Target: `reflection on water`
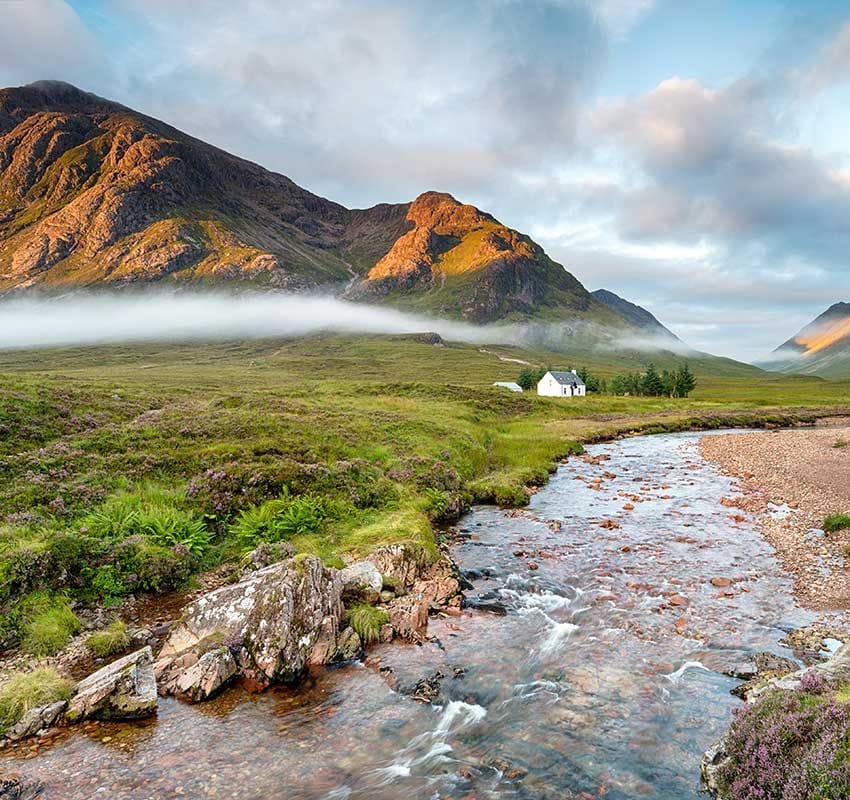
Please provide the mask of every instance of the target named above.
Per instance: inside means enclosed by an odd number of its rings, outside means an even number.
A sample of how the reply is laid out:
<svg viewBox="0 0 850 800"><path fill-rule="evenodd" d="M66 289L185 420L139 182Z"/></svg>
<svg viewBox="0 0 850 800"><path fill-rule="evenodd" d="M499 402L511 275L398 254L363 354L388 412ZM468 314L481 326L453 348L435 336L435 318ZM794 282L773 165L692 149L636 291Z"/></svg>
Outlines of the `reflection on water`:
<svg viewBox="0 0 850 800"><path fill-rule="evenodd" d="M581 798L678 800L697 797L698 756L726 725L735 700L728 694L735 682L722 674L758 649L774 649L783 631L811 620L793 604L790 585L751 520L719 502L733 492L731 482L699 458L694 434L633 439L589 448L590 459L571 459L521 514L479 507L462 520L455 556L475 585L469 596L487 595L507 607L506 617L470 610L459 618L432 619L433 641L420 646L386 646L371 652L367 663L332 670L308 681L301 691L276 690L254 697L235 689L211 704L193 707L164 699L157 723L135 726L102 725L87 733L76 733L25 764L6 758L2 763L45 781L49 800L176 798L290 799ZM410 685L440 672L442 699L436 705L424 705L389 687Z"/></svg>

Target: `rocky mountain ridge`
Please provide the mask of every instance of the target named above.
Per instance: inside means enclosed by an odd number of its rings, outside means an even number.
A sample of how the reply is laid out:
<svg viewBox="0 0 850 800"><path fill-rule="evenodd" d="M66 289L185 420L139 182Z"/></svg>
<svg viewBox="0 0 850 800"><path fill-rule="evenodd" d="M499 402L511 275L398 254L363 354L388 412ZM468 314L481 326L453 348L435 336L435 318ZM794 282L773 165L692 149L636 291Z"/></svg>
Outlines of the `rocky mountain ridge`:
<svg viewBox="0 0 850 800"><path fill-rule="evenodd" d="M0 91L0 293L33 289L47 291L166 282L178 286L215 285L264 287L293 291L322 288L348 297L482 323L508 319L587 320L620 330L633 328L633 323L598 300L526 235L507 227L488 214L442 193L426 192L412 202L352 210L303 189L288 178L202 142L158 120L61 82L43 82Z"/></svg>
<svg viewBox="0 0 850 800"><path fill-rule="evenodd" d="M783 372L807 374L830 378L850 377L850 302L836 302L774 351L769 367Z"/></svg>

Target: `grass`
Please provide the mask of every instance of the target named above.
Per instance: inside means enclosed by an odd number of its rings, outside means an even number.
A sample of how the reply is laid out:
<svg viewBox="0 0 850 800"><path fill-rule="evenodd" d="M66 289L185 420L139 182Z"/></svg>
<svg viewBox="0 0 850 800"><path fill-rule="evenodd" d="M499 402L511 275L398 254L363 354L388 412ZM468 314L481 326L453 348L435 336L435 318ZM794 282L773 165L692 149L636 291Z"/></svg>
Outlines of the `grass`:
<svg viewBox="0 0 850 800"><path fill-rule="evenodd" d="M348 611L348 619L351 626L355 631L364 645L372 644L379 640L381 627L389 621L389 615L383 610L368 604L362 603L353 605Z"/></svg>
<svg viewBox="0 0 850 800"><path fill-rule="evenodd" d="M850 528L850 515L841 513L835 513L837 514L832 514L825 518L823 525L824 531L832 533L843 529Z"/></svg>
<svg viewBox="0 0 850 800"><path fill-rule="evenodd" d="M52 667L44 667L25 673L19 673L11 677L0 689L0 733L15 725L29 709L70 698L73 687L72 682L64 678Z"/></svg>
<svg viewBox="0 0 850 800"><path fill-rule="evenodd" d="M842 438L838 438L834 444L833 443L833 448L838 449L843 449L847 447L849 443Z"/></svg>
<svg viewBox="0 0 850 800"><path fill-rule="evenodd" d="M22 649L29 653L38 657L53 655L65 646L71 638L80 628L79 620L70 607L67 597L46 592L35 592L24 598L17 609L22 618Z"/></svg>
<svg viewBox="0 0 850 800"><path fill-rule="evenodd" d="M115 620L108 627L89 636L86 640L86 646L97 658L105 658L121 652L129 647L131 641L125 624L120 620Z"/></svg>
<svg viewBox="0 0 850 800"><path fill-rule="evenodd" d="M324 335L295 340L67 348L0 353L0 631L5 646L21 640L30 621L19 612L20 599L39 592L109 606L127 596L178 590L198 572L241 557L258 543L283 541L338 566L346 554L361 556L383 544L402 542L437 557L433 523L452 520L473 500L519 505L527 501L526 485L544 483L559 457L580 451L583 443L627 432L793 423L847 410L848 383L778 376L723 359L692 359L699 386L689 399L592 396L575 403L494 389L493 381L515 378L522 365L586 366L602 378L637 367L642 356L627 353L562 355L499 345L480 347L436 341L421 335L363 337ZM59 641L69 626L54 621L38 627L30 641ZM677 364L677 356L654 357L659 370Z"/></svg>

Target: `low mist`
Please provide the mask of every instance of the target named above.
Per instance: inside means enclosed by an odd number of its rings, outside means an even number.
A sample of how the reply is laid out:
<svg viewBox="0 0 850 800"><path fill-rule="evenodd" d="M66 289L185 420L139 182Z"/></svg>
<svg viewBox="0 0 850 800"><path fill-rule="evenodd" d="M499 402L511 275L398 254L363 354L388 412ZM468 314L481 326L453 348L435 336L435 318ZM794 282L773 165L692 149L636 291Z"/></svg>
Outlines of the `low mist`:
<svg viewBox="0 0 850 800"><path fill-rule="evenodd" d="M140 342L193 341L299 337L322 332L358 334L398 334L436 332L445 339L478 344L510 344L566 352L570 346L611 351L622 350L664 350L685 353L694 352L676 340L648 336L617 339L609 329L583 321L480 326L399 311L385 307L347 302L330 296L272 293L176 292L151 289L135 292L74 293L62 296L20 296L0 300L0 350Z"/></svg>

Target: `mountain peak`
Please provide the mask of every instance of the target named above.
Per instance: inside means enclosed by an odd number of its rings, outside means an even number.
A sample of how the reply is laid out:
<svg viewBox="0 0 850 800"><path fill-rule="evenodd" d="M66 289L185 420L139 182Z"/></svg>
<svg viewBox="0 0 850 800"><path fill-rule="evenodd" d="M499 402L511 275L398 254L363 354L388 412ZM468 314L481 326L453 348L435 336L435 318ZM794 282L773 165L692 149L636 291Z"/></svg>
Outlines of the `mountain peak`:
<svg viewBox="0 0 850 800"><path fill-rule="evenodd" d="M773 352L779 360L778 369L785 372L798 372L819 375L825 377L842 377L850 375L850 302L836 302Z"/></svg>

